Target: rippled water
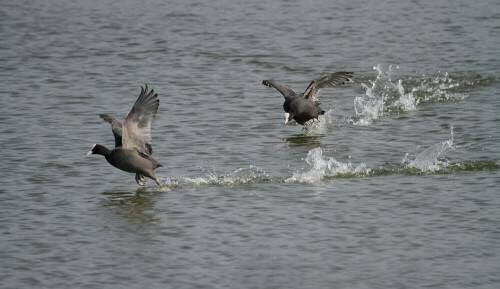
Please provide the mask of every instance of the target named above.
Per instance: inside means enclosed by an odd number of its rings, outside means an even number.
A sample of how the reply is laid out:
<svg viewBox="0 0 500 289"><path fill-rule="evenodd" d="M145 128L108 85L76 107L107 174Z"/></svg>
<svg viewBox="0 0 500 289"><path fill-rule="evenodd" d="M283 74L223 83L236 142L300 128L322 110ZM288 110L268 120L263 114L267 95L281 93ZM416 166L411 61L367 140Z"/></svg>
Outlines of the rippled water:
<svg viewBox="0 0 500 289"><path fill-rule="evenodd" d="M1 135L0 242L0 288L496 288L500 282L500 209L500 106L499 89L500 5L490 1L443 1L402 3L398 1L284 1L143 2L139 1L4 1L0 14L0 131ZM123 120L145 83L159 93L160 107L152 129L155 159L164 165L156 173L167 188L159 190L151 180L145 189L136 184L133 175L113 169L101 156L84 156L94 143L113 146L111 128L97 116L103 112ZM323 89L319 96L326 115L306 134L298 124L283 125L282 97L274 90L260 84L263 79L273 79L302 92L313 78L333 71L355 71L354 81L341 87Z"/></svg>

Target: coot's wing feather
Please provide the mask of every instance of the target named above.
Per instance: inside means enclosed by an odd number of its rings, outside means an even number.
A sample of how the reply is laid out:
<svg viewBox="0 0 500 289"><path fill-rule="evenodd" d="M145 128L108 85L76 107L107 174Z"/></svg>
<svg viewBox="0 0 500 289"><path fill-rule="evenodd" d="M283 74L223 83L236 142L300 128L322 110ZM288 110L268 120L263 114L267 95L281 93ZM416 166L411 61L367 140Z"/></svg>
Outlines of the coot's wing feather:
<svg viewBox="0 0 500 289"><path fill-rule="evenodd" d="M145 88L141 88L141 93L130 112L125 119L123 126L123 149L135 149L150 156L152 153L152 148L151 143L152 139L151 134L151 125L157 112L159 105L159 100L153 90L148 92L148 88L146 84Z"/></svg>
<svg viewBox="0 0 500 289"><path fill-rule="evenodd" d="M353 72L334 72L336 73L326 74L312 81L309 85L304 93L303 97L306 99L310 99L315 102L317 102L317 95L320 89L327 87L332 87L344 84L345 82L350 80L353 76Z"/></svg>
<svg viewBox="0 0 500 289"><path fill-rule="evenodd" d="M295 91L289 87L287 86L278 84L271 80L263 80L262 84L266 86L273 87L279 91L284 97L288 97L296 95Z"/></svg>
<svg viewBox="0 0 500 289"><path fill-rule="evenodd" d="M111 124L112 128L112 130L115 140L115 147L119 147L122 146L122 136L123 132L121 123L109 115L103 114L98 115L105 121Z"/></svg>

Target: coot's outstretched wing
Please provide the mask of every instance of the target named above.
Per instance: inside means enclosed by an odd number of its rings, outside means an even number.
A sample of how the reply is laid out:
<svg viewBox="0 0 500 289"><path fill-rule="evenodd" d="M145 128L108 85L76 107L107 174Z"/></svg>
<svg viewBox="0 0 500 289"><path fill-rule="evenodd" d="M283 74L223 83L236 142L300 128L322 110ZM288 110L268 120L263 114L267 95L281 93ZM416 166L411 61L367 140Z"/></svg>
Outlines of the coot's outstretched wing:
<svg viewBox="0 0 500 289"><path fill-rule="evenodd" d="M122 146L122 135L123 133L122 124L111 116L104 114L100 114L99 116L105 121L111 124L112 128L112 130L115 140L115 147L118 147Z"/></svg>
<svg viewBox="0 0 500 289"><path fill-rule="evenodd" d="M157 112L159 105L159 100L153 90L148 92L148 88L146 84L145 88L141 88L141 93L131 110L126 117L123 126L123 149L135 149L144 154L151 155L152 151L151 140L152 142L151 131L151 125Z"/></svg>
<svg viewBox="0 0 500 289"><path fill-rule="evenodd" d="M263 80L262 84L266 86L273 87L279 91L284 97L288 97L296 95L295 91L292 89L290 87L278 84L271 80Z"/></svg>
<svg viewBox="0 0 500 289"><path fill-rule="evenodd" d="M317 95L320 89L326 87L331 87L341 85L350 80L353 76L353 72L334 72L336 73L326 74L312 81L309 85L304 93L303 97L306 99L310 99L315 102L317 102Z"/></svg>

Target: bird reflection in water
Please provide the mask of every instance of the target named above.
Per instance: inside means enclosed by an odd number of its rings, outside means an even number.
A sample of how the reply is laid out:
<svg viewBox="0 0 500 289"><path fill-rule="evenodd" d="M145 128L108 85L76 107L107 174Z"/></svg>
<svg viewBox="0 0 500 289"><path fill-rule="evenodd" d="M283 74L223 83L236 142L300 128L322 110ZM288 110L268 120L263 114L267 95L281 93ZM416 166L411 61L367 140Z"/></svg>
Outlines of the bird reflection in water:
<svg viewBox="0 0 500 289"><path fill-rule="evenodd" d="M307 146L316 147L320 145L321 145L321 136L310 136L302 134L298 134L287 138L282 139L288 147L297 146Z"/></svg>
<svg viewBox="0 0 500 289"><path fill-rule="evenodd" d="M161 220L155 216L155 203L154 198L158 192L154 191L149 191L145 188L139 188L135 193L129 192L103 192L102 194L108 198L102 199L102 206L108 210L108 215L110 212L114 215L120 215L126 218L132 224L137 225L137 229L142 229L146 226L157 223Z"/></svg>

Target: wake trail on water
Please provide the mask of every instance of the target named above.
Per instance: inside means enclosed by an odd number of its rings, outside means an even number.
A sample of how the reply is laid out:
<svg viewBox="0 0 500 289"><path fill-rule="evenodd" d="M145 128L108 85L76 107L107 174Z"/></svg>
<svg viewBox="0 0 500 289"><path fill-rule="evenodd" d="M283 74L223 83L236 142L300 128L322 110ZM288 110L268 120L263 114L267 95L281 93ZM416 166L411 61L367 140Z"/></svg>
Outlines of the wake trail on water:
<svg viewBox="0 0 500 289"><path fill-rule="evenodd" d="M262 169L253 165L251 165L245 168L239 168L229 173L219 173L212 169L203 169L203 175L191 177L169 177L162 180L162 184L170 188L183 187L215 186L234 186L259 183L267 183L272 181L271 177Z"/></svg>
<svg viewBox="0 0 500 289"><path fill-rule="evenodd" d="M344 162L338 160L333 157L325 155L321 147L314 148L308 151L307 155L303 160L305 165L297 171L290 172L291 176L273 176L260 167L253 165L236 169L228 173L221 173L211 169L202 169L202 174L197 176L169 177L161 179L163 185L170 189L189 187L214 186L231 187L267 183L292 183L315 184L324 182L328 180L352 178L364 178L398 174L407 175L424 175L447 174L463 171L473 171L496 170L500 169L500 160L469 160L454 162L447 157L448 153L456 149L453 131L453 126L450 130L450 138L423 149L418 146L415 151L406 153L400 163L389 163L372 169L364 162L352 163L350 156L348 161Z"/></svg>

